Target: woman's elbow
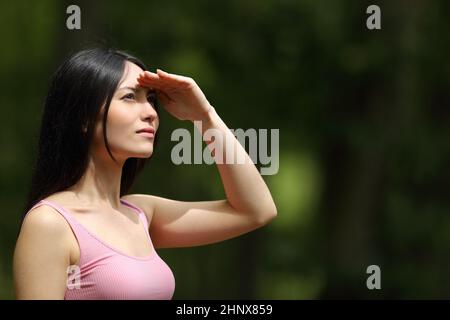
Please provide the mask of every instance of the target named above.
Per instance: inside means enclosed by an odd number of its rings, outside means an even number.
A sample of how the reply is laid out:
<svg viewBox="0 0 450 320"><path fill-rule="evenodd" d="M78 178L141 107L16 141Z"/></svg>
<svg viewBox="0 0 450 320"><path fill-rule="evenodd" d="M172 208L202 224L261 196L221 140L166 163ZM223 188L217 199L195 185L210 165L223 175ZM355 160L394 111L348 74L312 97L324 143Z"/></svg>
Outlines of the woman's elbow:
<svg viewBox="0 0 450 320"><path fill-rule="evenodd" d="M262 226L269 224L269 223L277 217L277 209L275 205L276 204L274 204L270 206L270 207L263 210L261 210L265 213L259 215L258 224Z"/></svg>

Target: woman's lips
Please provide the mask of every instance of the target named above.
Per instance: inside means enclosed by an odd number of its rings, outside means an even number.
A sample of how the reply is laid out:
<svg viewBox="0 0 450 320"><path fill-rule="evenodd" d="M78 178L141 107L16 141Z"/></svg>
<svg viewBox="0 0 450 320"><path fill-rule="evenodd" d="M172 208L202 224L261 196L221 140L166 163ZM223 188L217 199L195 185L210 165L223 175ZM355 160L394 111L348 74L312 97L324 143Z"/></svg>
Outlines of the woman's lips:
<svg viewBox="0 0 450 320"><path fill-rule="evenodd" d="M150 138L154 138L154 133L150 132L142 131L137 133L139 134L137 135L140 135L144 137Z"/></svg>

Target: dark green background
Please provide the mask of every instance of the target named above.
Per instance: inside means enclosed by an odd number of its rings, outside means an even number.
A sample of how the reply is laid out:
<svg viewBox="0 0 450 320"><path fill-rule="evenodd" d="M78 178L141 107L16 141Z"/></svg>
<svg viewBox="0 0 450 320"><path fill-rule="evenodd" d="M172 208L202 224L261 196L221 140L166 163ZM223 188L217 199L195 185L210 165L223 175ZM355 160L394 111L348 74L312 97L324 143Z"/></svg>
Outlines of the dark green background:
<svg viewBox="0 0 450 320"><path fill-rule="evenodd" d="M280 170L275 176L265 176L278 208L278 217L268 226L238 238L213 245L191 248L158 250L159 255L171 266L176 278L175 299L216 298L297 299L344 298L446 298L450 296L450 179L449 80L450 72L449 1L359 1L343 0L123 1L45 1L0 2L0 105L2 110L0 169L0 298L12 299L12 257L20 215L28 189L44 98L50 76L69 53L96 43L105 43L133 53L144 60L152 70L157 68L194 78L229 128L280 128ZM180 122L162 110L161 140L147 168L136 183L133 192L151 194L185 201L221 199L225 197L217 170L213 165L172 165L170 132L179 127L193 128L190 123ZM379 4L382 12L382 30L370 31L365 27L368 4ZM66 27L66 7L74 3L81 7L82 30L69 31ZM382 289L371 291L366 288L366 267L373 264L380 265Z"/></svg>

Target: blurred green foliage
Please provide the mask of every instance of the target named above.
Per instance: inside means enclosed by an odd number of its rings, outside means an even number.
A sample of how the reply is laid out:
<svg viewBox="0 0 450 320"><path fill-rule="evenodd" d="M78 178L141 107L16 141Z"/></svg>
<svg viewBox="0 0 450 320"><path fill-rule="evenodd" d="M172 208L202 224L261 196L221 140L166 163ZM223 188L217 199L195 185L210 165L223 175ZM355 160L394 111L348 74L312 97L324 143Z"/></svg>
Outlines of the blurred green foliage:
<svg viewBox="0 0 450 320"><path fill-rule="evenodd" d="M144 60L152 70L157 68L193 77L230 128L280 128L280 170L276 176L263 176L273 193L278 209L278 217L272 224L241 237L213 245L192 248L159 250L159 254L171 266L176 278L175 299L218 298L273 299L368 298L448 298L450 294L450 204L448 193L450 180L449 79L450 74L449 1L378 1L382 12L382 30L370 31L365 28L367 1L298 0L162 1L70 1L42 0L30 2L0 2L0 38L2 42L0 57L2 125L0 131L1 208L0 223L0 299L13 299L11 261L21 212L28 189L44 98L50 76L69 53L90 45L105 43L133 53ZM214 166L173 165L170 160L170 133L177 127L192 127L173 118L163 110L160 145L132 191L188 201L225 198L218 173ZM366 267L372 264L380 265L382 273L382 290L369 291L366 287ZM66 6L76 3L81 7L82 30L66 29Z"/></svg>

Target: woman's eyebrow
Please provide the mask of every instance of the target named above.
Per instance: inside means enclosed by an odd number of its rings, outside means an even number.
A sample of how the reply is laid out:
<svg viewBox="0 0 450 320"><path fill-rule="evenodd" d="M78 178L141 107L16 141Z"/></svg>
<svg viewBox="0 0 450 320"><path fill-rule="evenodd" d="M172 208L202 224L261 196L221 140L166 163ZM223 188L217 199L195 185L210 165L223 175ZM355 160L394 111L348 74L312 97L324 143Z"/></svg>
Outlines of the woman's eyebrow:
<svg viewBox="0 0 450 320"><path fill-rule="evenodd" d="M147 94L151 93L155 93L155 90L150 88L138 86L136 87L127 86L117 89L119 90L128 89L134 91L135 93L139 91L145 90Z"/></svg>

